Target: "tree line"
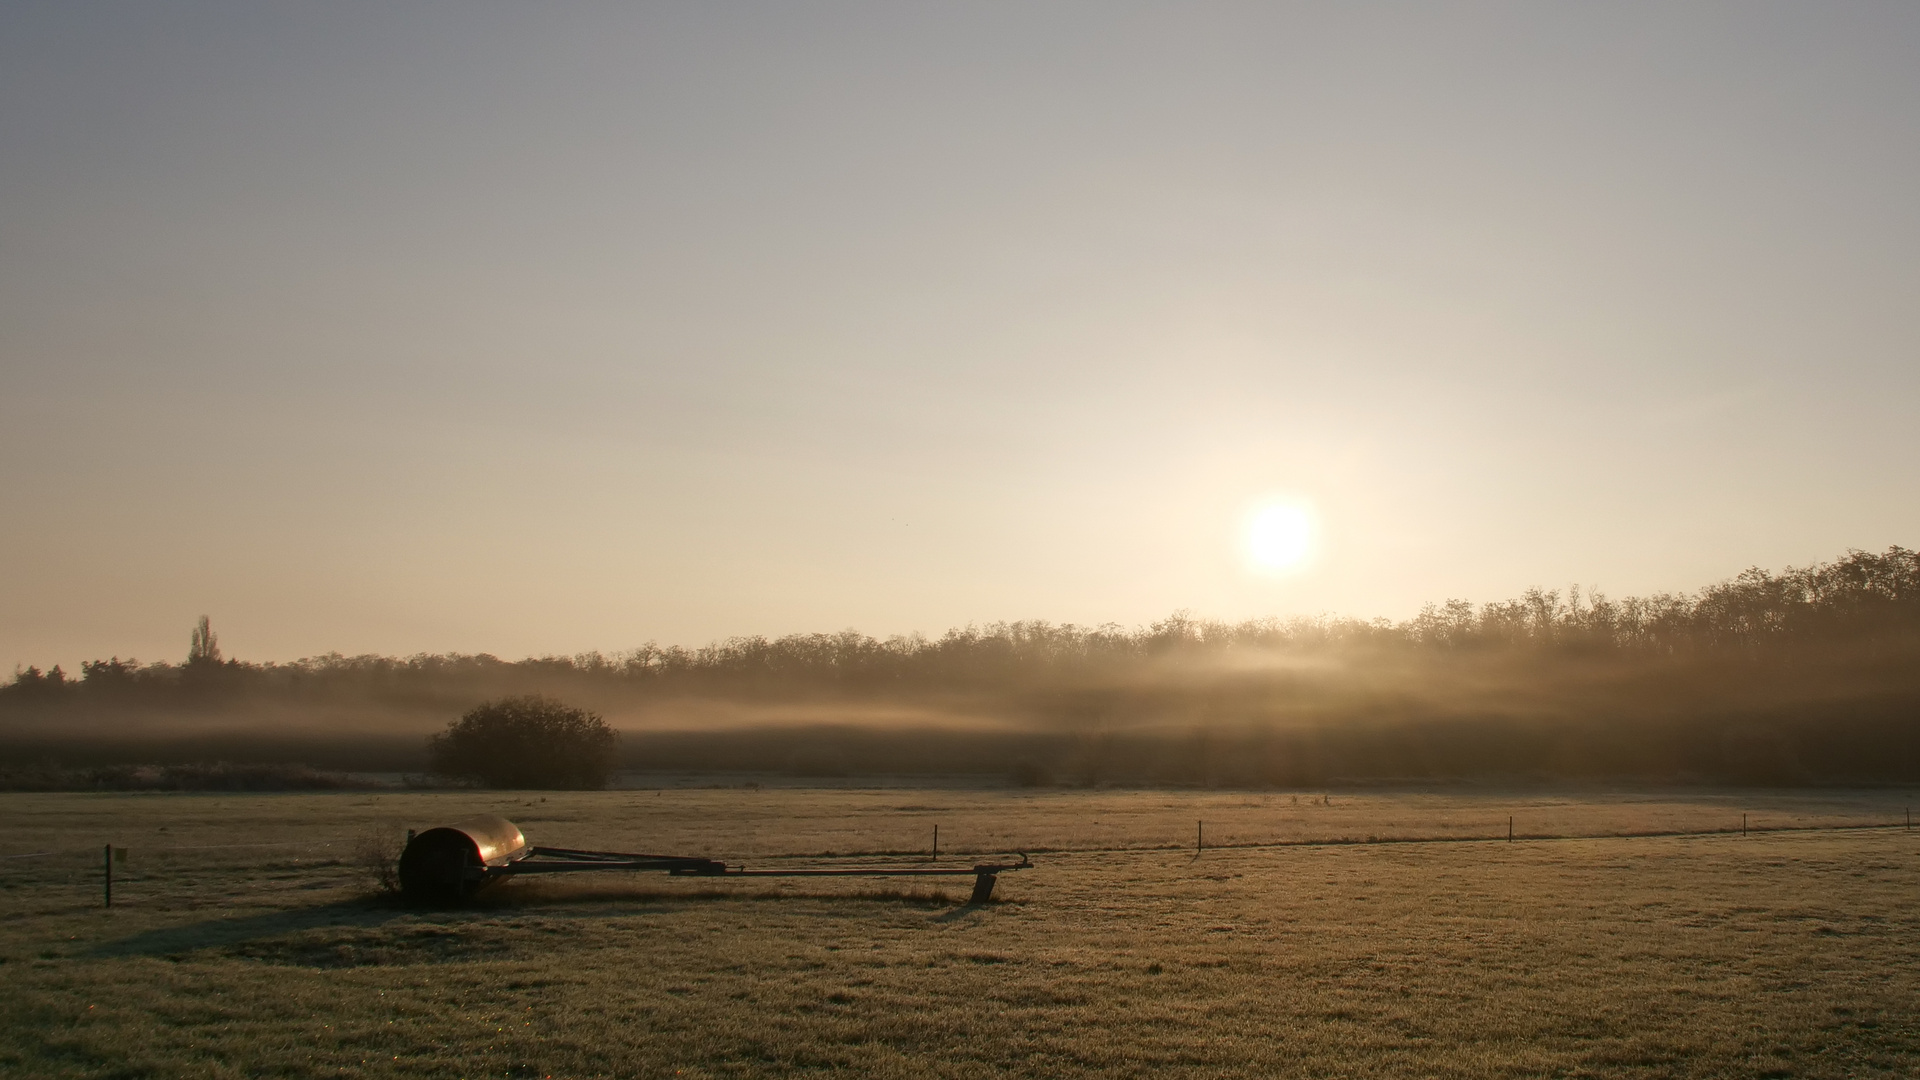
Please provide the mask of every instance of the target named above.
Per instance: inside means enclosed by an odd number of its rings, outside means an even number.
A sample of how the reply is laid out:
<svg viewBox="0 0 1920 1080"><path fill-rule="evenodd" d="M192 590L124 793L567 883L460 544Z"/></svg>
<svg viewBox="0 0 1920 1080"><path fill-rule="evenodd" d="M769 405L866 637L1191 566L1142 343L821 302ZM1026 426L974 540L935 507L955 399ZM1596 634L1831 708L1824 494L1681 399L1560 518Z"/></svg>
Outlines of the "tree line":
<svg viewBox="0 0 1920 1080"><path fill-rule="evenodd" d="M484 702L541 696L604 716L618 730L621 768L691 772L996 773L1060 781L1288 785L1388 779L1537 778L1775 784L1920 782L1920 555L1899 547L1775 573L1756 569L1693 593L1614 599L1591 589L1533 590L1505 602L1432 604L1408 620L1305 619L1217 622L1178 613L1142 628L1009 622L885 640L853 632L735 638L696 648L649 644L623 653L503 660L490 655L322 656L281 664L226 659L207 621L196 627L184 662L88 661L77 676L22 667L0 691L0 752L16 760L97 765L292 761L346 770L416 771L428 765L425 737Z"/></svg>
<svg viewBox="0 0 1920 1080"><path fill-rule="evenodd" d="M1920 632L1920 553L1893 546L1883 553L1852 551L1836 561L1774 573L1758 568L1696 592L1613 599L1596 590L1529 590L1518 598L1476 605L1460 599L1430 605L1404 622L1328 617L1219 622L1179 612L1141 629L1020 621L952 629L937 638L914 635L879 639L856 632L737 637L696 648L649 643L624 652L504 660L488 654L324 655L279 664L223 659L206 618L195 629L188 659L179 663L113 658L83 662L79 674L21 666L0 690L0 704L27 704L77 696L196 700L225 693L274 692L295 695L342 687L396 696L467 686L488 694L522 685L603 685L686 693L836 690L991 689L1242 652L1307 652L1359 648L1379 654L1507 650L1678 657L1913 641Z"/></svg>

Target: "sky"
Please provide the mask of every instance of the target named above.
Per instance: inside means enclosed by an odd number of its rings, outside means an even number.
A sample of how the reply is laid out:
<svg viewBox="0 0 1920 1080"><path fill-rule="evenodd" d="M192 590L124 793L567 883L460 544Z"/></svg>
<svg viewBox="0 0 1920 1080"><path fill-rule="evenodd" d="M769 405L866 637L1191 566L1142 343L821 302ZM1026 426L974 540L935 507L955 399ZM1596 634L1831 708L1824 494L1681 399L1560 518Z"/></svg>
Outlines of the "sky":
<svg viewBox="0 0 1920 1080"><path fill-rule="evenodd" d="M209 614L229 656L262 661L338 653L488 652L513 657L851 628L881 636L1016 619L1140 626L1182 609L1201 617L1412 616L1423 603L1580 585L1619 595L1695 589L1754 565L1777 569L1920 540L1920 6L1906 3L1019 3L933 4L9 3L0 25L0 666L183 657L194 619Z"/></svg>

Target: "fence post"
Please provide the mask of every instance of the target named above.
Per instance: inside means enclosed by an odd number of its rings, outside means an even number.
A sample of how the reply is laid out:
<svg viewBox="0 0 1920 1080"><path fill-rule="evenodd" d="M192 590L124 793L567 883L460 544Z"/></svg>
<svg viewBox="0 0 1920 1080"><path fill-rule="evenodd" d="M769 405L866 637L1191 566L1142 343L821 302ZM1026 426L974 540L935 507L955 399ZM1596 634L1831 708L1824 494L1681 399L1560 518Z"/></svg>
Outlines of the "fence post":
<svg viewBox="0 0 1920 1080"><path fill-rule="evenodd" d="M1748 815L1743 812L1742 819L1742 826L1741 833L1744 838L1748 834Z"/></svg>
<svg viewBox="0 0 1920 1080"><path fill-rule="evenodd" d="M938 837L939 829L936 823L933 828L932 858L937 860L938 854Z"/></svg>
<svg viewBox="0 0 1920 1080"><path fill-rule="evenodd" d="M1196 858L1204 850L1204 821L1197 821L1196 850Z"/></svg>
<svg viewBox="0 0 1920 1080"><path fill-rule="evenodd" d="M103 856L103 887L104 907L111 908L112 903L112 845L107 843L104 847Z"/></svg>
<svg viewBox="0 0 1920 1080"><path fill-rule="evenodd" d="M1510 844L1514 839L1514 818L1510 815L1509 822L1509 828L1507 840Z"/></svg>

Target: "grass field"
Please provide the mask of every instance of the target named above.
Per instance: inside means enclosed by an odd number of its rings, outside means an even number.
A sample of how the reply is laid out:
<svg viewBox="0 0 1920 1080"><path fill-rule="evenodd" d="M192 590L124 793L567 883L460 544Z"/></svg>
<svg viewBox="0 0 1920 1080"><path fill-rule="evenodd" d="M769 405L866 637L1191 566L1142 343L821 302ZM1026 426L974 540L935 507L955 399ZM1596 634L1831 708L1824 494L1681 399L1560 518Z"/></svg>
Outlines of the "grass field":
<svg viewBox="0 0 1920 1080"><path fill-rule="evenodd" d="M1003 791L979 789L685 789L577 794L1 795L0 1071L19 1076L724 1076L818 1071L887 1076L1914 1076L1920 1055L1920 835L1900 828L1906 793L1532 794ZM944 852L1033 851L1036 868L1003 876L997 903L974 909L916 886L895 890L869 879L779 885L603 875L507 884L470 911L416 912L371 899L353 857L358 841L483 810L505 811L537 843L688 852L778 866L786 856L924 851L938 822ZM127 846L111 911L99 906L101 843ZM1192 850L1201 819L1210 849Z"/></svg>

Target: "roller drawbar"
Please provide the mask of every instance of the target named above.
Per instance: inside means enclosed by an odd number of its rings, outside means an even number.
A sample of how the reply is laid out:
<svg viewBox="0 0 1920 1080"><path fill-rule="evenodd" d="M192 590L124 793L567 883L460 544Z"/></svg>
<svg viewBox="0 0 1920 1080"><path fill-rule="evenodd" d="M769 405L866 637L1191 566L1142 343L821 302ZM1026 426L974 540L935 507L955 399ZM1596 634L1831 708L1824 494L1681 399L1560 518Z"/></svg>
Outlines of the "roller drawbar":
<svg viewBox="0 0 1920 1080"><path fill-rule="evenodd" d="M989 901L1000 873L1029 868L1032 864L1023 853L1018 863L982 863L969 868L857 866L783 869L749 869L706 858L538 847L529 845L519 827L497 815L484 815L412 834L400 858L398 870L402 894L410 902L434 907L461 904L485 887L507 878L528 874L616 870L665 872L677 876L727 877L851 877L974 876L974 885L968 903L978 905Z"/></svg>

